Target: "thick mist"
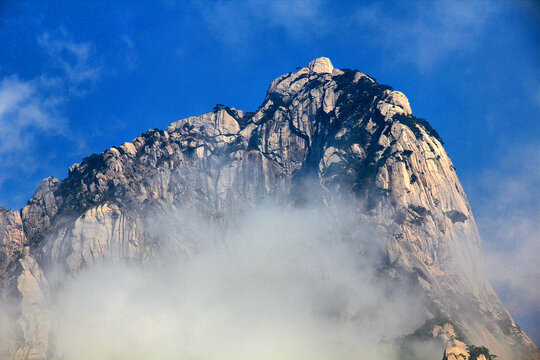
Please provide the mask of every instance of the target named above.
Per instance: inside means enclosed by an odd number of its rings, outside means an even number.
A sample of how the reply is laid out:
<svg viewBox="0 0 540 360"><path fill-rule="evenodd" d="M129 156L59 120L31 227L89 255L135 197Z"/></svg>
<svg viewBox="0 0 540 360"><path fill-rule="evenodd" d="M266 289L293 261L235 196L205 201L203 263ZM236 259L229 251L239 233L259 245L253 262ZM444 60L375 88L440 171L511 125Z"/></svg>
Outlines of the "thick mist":
<svg viewBox="0 0 540 360"><path fill-rule="evenodd" d="M285 206L265 205L245 212L225 225L218 225L194 211L180 210L158 216L149 216L150 231L165 244L160 248L167 254L142 265L103 264L84 270L75 277L65 281L55 297L52 313L55 351L61 359L217 359L222 360L263 359L399 359L394 341L404 334L411 333L425 321L417 297L409 288L378 274L377 269L383 261L381 243L371 228L345 210L330 212L328 208L314 207L298 209ZM440 352L436 351L427 358L439 358Z"/></svg>
<svg viewBox="0 0 540 360"><path fill-rule="evenodd" d="M537 345L540 342L540 267L538 260L540 249L540 171L537 160L540 156L540 145L534 144L522 144L518 147L505 147L506 156L496 161L493 167L478 174L474 178L466 179L469 194L479 229L483 239L483 251L486 274L514 318Z"/></svg>

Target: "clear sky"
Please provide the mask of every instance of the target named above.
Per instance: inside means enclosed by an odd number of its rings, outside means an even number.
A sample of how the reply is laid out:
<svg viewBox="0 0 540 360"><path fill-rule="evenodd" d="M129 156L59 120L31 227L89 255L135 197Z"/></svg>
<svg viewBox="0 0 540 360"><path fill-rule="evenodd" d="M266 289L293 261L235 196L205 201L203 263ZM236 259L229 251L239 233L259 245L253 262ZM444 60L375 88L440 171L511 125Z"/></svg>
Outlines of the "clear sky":
<svg viewBox="0 0 540 360"><path fill-rule="evenodd" d="M486 268L497 290L519 323L540 344L540 271L537 258L540 251L540 9L535 1L392 2L314 1L138 1L123 2L99 1L0 1L0 204L18 210L31 196L41 179L51 175L63 179L70 165L86 156L130 140L150 128L164 128L177 119L210 111L217 102L252 112L260 105L270 81L322 55L330 58L336 68L356 68L406 94L416 116L426 118L441 135L468 194L484 241Z"/></svg>

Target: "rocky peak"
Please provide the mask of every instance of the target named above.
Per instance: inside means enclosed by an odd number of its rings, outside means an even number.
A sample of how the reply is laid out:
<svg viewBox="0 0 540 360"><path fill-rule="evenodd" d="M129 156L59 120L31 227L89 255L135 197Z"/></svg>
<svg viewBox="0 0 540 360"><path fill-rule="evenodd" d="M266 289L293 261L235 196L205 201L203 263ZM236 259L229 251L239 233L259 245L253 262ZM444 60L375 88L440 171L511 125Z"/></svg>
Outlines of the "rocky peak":
<svg viewBox="0 0 540 360"><path fill-rule="evenodd" d="M272 82L267 92L267 96L273 93L281 95L292 95L298 92L303 87L311 81L315 80L320 81L330 80L334 76L341 75L345 73L338 69L334 68L330 60L324 56L313 60L305 67L302 68L295 72L292 72L279 77Z"/></svg>
<svg viewBox="0 0 540 360"><path fill-rule="evenodd" d="M24 246L28 245L27 239L23 230L23 224L20 213L16 211L9 210L4 207L0 207L0 281L4 281L7 276L6 271L7 267L11 265L22 255ZM1 289L2 284L0 284Z"/></svg>
<svg viewBox="0 0 540 360"><path fill-rule="evenodd" d="M237 121L231 114L234 110L229 110L222 109L207 113L199 116L186 118L172 123L168 128L169 133L190 128L188 129L193 133L208 137L215 137L222 136L218 139L226 139L226 137L235 135L241 130ZM237 116L241 118L241 112L236 111Z"/></svg>
<svg viewBox="0 0 540 360"><path fill-rule="evenodd" d="M175 121L165 131L157 129L147 131L131 141L91 156L71 167L68 177L62 181L52 178L45 179L22 212L0 211L0 268L4 279L14 279L11 288L20 289L21 306L27 305L30 294L46 293L47 267L62 268L74 277L82 269L103 260L142 262L158 253L159 239L152 237L145 223L145 214L162 212L181 206L196 209L217 220L269 199L296 205L302 182L308 176L321 187L325 203L332 203L344 195L354 203L359 222L370 221L384 240L384 262L377 271L394 280L413 283L428 319L417 332L402 335L415 340L438 339L442 346L464 345L468 341L484 344L500 355L516 353L531 360L535 354L534 345L513 321L482 274L478 234L469 204L440 137L427 121L413 116L407 96L359 71L335 69L328 58L317 58L298 71L281 76L272 82L262 103L255 113L247 113L219 105L212 112ZM177 250L181 254L196 252L197 247L187 235ZM22 328L26 340L36 336ZM36 281L28 281L29 268ZM10 266L17 263L31 266Z"/></svg>
<svg viewBox="0 0 540 360"><path fill-rule="evenodd" d="M329 58L324 57L320 57L313 60L309 63L307 67L311 73L318 73L316 74L325 73L332 74L334 68Z"/></svg>

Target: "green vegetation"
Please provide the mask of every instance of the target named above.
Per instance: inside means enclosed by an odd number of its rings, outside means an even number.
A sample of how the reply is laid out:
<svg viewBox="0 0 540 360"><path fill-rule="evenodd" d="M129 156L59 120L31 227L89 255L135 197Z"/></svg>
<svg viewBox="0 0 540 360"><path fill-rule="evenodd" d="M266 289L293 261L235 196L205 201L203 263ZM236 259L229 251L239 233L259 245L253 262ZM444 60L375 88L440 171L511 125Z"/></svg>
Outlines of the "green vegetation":
<svg viewBox="0 0 540 360"><path fill-rule="evenodd" d="M417 139L421 139L422 134L418 126L423 127L427 133L435 138L442 144L444 144L444 142L436 130L432 128L430 124L424 119L415 117L414 115L408 115L396 114L392 117L396 120L406 126L413 132Z"/></svg>
<svg viewBox="0 0 540 360"><path fill-rule="evenodd" d="M224 109L225 107L225 105L223 104L216 104L213 109L213 112L217 112Z"/></svg>
<svg viewBox="0 0 540 360"><path fill-rule="evenodd" d="M89 156L84 158L83 158L82 162L85 166L84 169L86 172L93 171L98 172L106 167L106 163L104 157L99 154L94 153Z"/></svg>
<svg viewBox="0 0 540 360"><path fill-rule="evenodd" d="M467 351L469 352L470 356L469 360L477 360L480 355L484 355L486 359L487 360L493 360L497 358L497 355L491 354L490 355L489 349L483 346L467 345Z"/></svg>

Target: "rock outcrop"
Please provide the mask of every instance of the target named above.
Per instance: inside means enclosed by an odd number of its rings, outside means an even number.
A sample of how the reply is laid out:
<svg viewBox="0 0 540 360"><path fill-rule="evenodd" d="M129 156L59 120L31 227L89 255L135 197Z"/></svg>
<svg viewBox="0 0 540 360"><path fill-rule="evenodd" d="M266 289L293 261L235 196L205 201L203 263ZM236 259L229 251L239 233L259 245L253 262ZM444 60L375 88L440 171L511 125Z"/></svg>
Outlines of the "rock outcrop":
<svg viewBox="0 0 540 360"><path fill-rule="evenodd" d="M195 209L216 219L238 213L264 199L300 205L310 196L302 188L306 180L313 179L320 185L324 203L338 203L339 197L353 198L358 217L373 223L385 240L385 262L380 269L388 278L414 282L428 319L414 334L403 334L405 339L438 339L443 347L471 343L486 345L504 359L539 359L537 348L514 322L482 273L480 239L468 201L440 137L427 121L414 116L406 96L358 71L335 69L328 58L318 58L299 71L281 76L272 82L259 109L253 113L245 113L229 107L217 107L213 112L176 121L165 130L150 130L127 143L88 157L70 168L68 178L61 180L46 178L21 212L0 211L0 272L5 292L17 292L20 300L18 359L40 359L48 357L47 337L43 317L34 310L48 298L47 272L53 266L74 275L84 268L101 261L140 261L160 255L160 243L145 221L144 214L166 212L180 206ZM201 246L187 234L177 251L188 255Z"/></svg>
<svg viewBox="0 0 540 360"><path fill-rule="evenodd" d="M5 208L0 208L0 281L5 281L6 277L9 272L7 269L10 265L14 264L21 255L25 246L28 245L27 239L23 228L23 224L20 212L9 210Z"/></svg>
<svg viewBox="0 0 540 360"><path fill-rule="evenodd" d="M467 351L461 348L457 347L448 347L450 348L446 348L444 353L443 360L469 360L469 355Z"/></svg>

